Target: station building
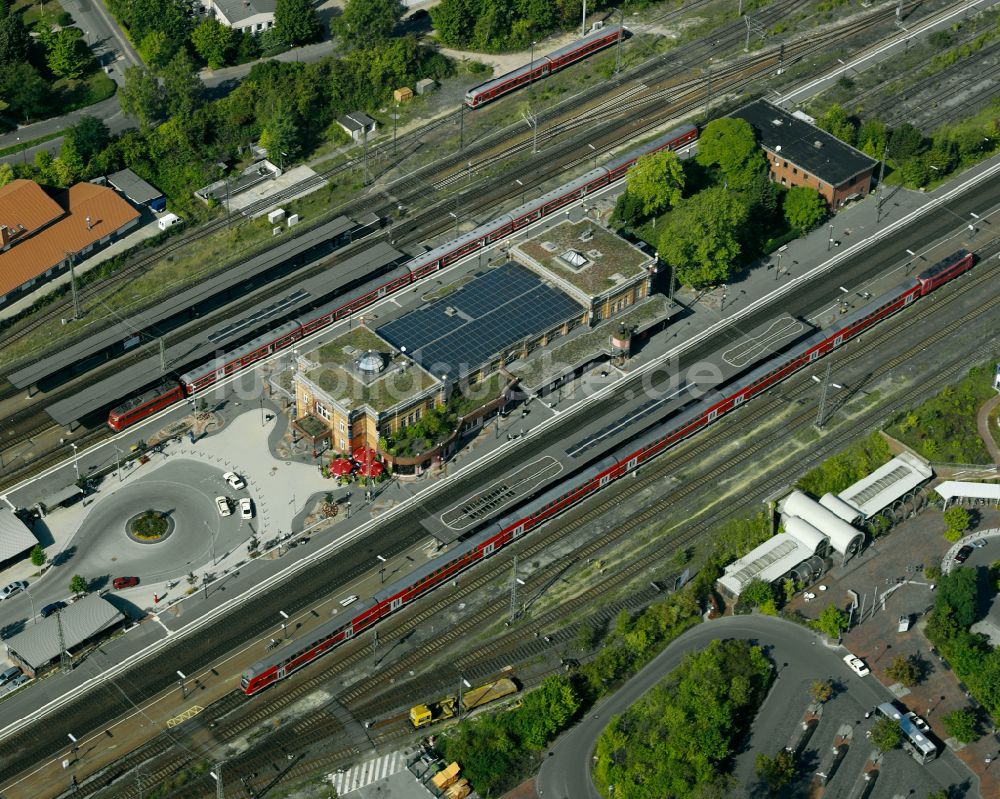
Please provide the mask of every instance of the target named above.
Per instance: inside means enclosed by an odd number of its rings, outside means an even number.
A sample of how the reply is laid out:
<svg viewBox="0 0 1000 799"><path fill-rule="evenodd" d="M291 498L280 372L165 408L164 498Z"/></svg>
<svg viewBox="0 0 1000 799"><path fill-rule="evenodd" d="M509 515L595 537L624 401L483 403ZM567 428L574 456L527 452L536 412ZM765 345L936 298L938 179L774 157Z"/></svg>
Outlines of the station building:
<svg viewBox="0 0 1000 799"><path fill-rule="evenodd" d="M573 298L588 310L582 323L591 326L622 312L650 295L653 290L653 282L658 270L658 260L610 231L588 220L575 223L567 220L512 247L510 256Z"/></svg>
<svg viewBox="0 0 1000 799"><path fill-rule="evenodd" d="M835 212L850 200L863 198L869 193L877 161L818 127L800 115L790 113L762 99L753 102L735 111L731 116L747 121L754 130L767 157L771 180L786 186L805 186L816 189L825 199L830 211Z"/></svg>
<svg viewBox="0 0 1000 799"><path fill-rule="evenodd" d="M5 508L0 508L0 568L4 568L14 563L32 549L39 543L35 536L31 531L14 512Z"/></svg>

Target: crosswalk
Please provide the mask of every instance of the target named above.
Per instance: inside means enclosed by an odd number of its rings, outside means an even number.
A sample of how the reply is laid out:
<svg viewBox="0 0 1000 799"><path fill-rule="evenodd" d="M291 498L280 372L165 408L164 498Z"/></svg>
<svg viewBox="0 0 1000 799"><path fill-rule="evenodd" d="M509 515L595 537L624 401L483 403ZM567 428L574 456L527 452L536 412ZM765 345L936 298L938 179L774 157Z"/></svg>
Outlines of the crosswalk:
<svg viewBox="0 0 1000 799"><path fill-rule="evenodd" d="M333 785L338 797L346 796L353 791L371 784L401 771L405 768L405 758L402 752L397 751L352 767L344 772L331 774L326 777Z"/></svg>

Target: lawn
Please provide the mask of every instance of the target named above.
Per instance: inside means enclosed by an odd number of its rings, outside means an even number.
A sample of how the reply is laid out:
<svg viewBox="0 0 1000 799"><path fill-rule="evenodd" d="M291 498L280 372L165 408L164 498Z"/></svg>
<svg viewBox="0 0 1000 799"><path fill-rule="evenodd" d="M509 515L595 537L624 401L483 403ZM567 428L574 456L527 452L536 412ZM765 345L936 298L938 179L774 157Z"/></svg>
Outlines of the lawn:
<svg viewBox="0 0 1000 799"><path fill-rule="evenodd" d="M24 10L22 19L26 27L30 27L42 18L55 22L64 9L58 0L46 0L42 2L38 0L15 0L10 10L14 13Z"/></svg>
<svg viewBox="0 0 1000 799"><path fill-rule="evenodd" d="M973 368L959 383L948 387L916 408L897 414L886 429L888 433L912 448L930 461L967 464L986 464L992 462L977 429L977 414L980 407L995 394L992 383L996 360Z"/></svg>
<svg viewBox="0 0 1000 799"><path fill-rule="evenodd" d="M117 87L114 81L100 68L95 68L90 74L78 80L66 79L60 79L53 83L53 88L59 95L58 105L61 113L64 113L86 107L102 101L114 95Z"/></svg>

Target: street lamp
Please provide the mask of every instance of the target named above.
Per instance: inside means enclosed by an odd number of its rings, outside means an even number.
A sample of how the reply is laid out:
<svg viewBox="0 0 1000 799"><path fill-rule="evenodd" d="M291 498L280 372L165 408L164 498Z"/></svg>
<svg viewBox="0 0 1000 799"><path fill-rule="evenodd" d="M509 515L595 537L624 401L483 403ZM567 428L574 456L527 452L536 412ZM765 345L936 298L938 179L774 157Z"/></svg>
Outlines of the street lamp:
<svg viewBox="0 0 1000 799"><path fill-rule="evenodd" d="M179 678L178 684L182 691L182 698L187 699L186 679L186 675L178 669L176 672L180 679Z"/></svg>
<svg viewBox="0 0 1000 799"><path fill-rule="evenodd" d="M348 499L346 503L347 517L348 521L350 519L351 513L351 501Z"/></svg>
<svg viewBox="0 0 1000 799"><path fill-rule="evenodd" d="M524 204L525 188L525 184L519 179L515 179L515 181L521 188L521 203Z"/></svg>
<svg viewBox="0 0 1000 799"><path fill-rule="evenodd" d="M832 249L833 243L833 232L834 226L832 222L829 226L828 249L828 253Z"/></svg>
<svg viewBox="0 0 1000 799"><path fill-rule="evenodd" d="M593 153L593 166L596 170L596 164L597 152L596 147L592 144L588 142L588 148L590 148Z"/></svg>
<svg viewBox="0 0 1000 799"><path fill-rule="evenodd" d="M73 451L74 455L74 465L76 474L77 482L81 481L78 462L78 445L74 442L70 442L70 445Z"/></svg>
<svg viewBox="0 0 1000 799"><path fill-rule="evenodd" d="M281 623L283 637L286 638L288 637L287 632L287 622L289 618L288 614L281 610L279 613L283 620Z"/></svg>
<svg viewBox="0 0 1000 799"><path fill-rule="evenodd" d="M380 576L380 582L384 584L384 575L386 567L386 558L379 554L376 556L380 564L379 568Z"/></svg>

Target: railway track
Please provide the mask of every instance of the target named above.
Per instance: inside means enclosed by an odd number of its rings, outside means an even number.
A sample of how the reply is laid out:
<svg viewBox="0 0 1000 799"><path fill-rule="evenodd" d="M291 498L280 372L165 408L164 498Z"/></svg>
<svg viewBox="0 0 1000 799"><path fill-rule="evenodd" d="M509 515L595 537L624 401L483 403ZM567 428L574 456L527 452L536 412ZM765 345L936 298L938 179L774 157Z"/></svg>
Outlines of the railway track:
<svg viewBox="0 0 1000 799"><path fill-rule="evenodd" d="M379 670L378 681L366 681L340 694L334 701L350 708L357 717L370 718L411 704L414 693L410 680L386 693L384 686L397 680L450 644L499 620L508 611L505 600L483 608L420 649ZM645 469L640 477L583 513L571 513L541 531L542 538L528 539L515 554L526 560L593 523L607 511L684 466L702 460L701 455L728 439L728 428L720 424ZM552 572L583 561L684 502L759 451L774 446L773 438L766 434L711 470L667 493L624 524L577 549L546 569L527 578L524 592L529 595L542 589ZM660 545L565 603L529 621L527 625L452 661L466 674L475 674L479 663L520 647L537 647L536 632L548 629L604 593L610 593L663 558L664 546ZM354 650L272 700L229 722L215 736L220 743L242 736L347 669L361 664L371 653L356 644ZM980 251L985 268L911 315L894 318L906 322L904 327L879 328L851 350L852 359L864 358L912 325L996 279L1000 266L988 258L1000 249L995 245ZM389 646L464 598L482 593L515 553L507 549L491 559L491 568L486 574L465 573L461 589L436 599L391 629L379 628L382 645ZM741 427L753 429L777 407L786 406L813 390L813 385L803 374L783 386L789 388L784 397L772 397L768 403L751 403L738 419ZM918 355L924 349L947 338L970 319L967 315L925 338L916 346L879 365L867 379L875 380ZM676 549L693 543L731 512L718 512L671 538L666 547ZM926 381L880 409L883 415L908 405L917 395L928 392ZM809 406L783 427L787 431L799 431L811 425L816 413ZM822 440L822 452L832 452L857 434L852 428ZM1000 302L1000 296L980 305L971 316L990 314ZM968 364L964 362L939 375L935 384L944 384ZM800 461L767 484L778 489L798 467ZM266 753L247 758L250 764L273 755ZM296 723L320 725L306 718ZM232 708L240 705L227 696ZM328 715L323 709L315 717ZM816 460L816 449L809 457Z"/></svg>
<svg viewBox="0 0 1000 799"><path fill-rule="evenodd" d="M660 127L663 121L689 114L702 104L707 87L700 77L657 89L629 88L623 92L624 102L615 97L595 106L600 124L586 132L587 140L601 152L609 152ZM833 41L848 38L894 15L892 7L876 10L840 27L827 30L815 37L757 53L714 71L712 79L717 91L740 91L783 58L786 64L821 50ZM477 184L463 206L471 214L477 214L517 197L518 191L513 179L542 180L588 163L593 154L580 155L581 143L572 139L549 149L542 174L530 159L505 170L506 183L492 191L485 191ZM397 236L446 229L450 223L443 223L445 199L422 210L404 224L395 226ZM403 202L445 190L465 174L454 173L435 181L430 192L418 177L406 178L411 193L399 196L400 183L392 185L392 195ZM329 260L276 283L226 311L232 315L259 301L264 292L281 292L328 267ZM48 452L38 453L33 463L7 476L8 483L24 479L58 460L62 449L52 448ZM530 136L478 161L474 169L485 169L523 152L532 145ZM594 121L588 110L541 133L547 143ZM369 197L370 205L358 207L357 200L332 211L356 216L368 212L384 215L397 201ZM45 432L39 421L14 434L6 444L8 448ZM623 125L617 117L660 102L650 121L633 120ZM167 345L196 334L218 323L207 319L180 333L166 335ZM104 365L106 370L120 369L140 359L144 353L137 352ZM790 4L773 9L776 15L783 15L804 4L807 0L793 0ZM110 434L94 430L87 434L85 443L89 446ZM74 391L71 385L45 398L50 403ZM365 246L390 235L384 230L365 240ZM339 257L349 254L354 248L349 247L340 251ZM739 37L731 30L728 35L735 42ZM90 378L99 379L100 372Z"/></svg>

